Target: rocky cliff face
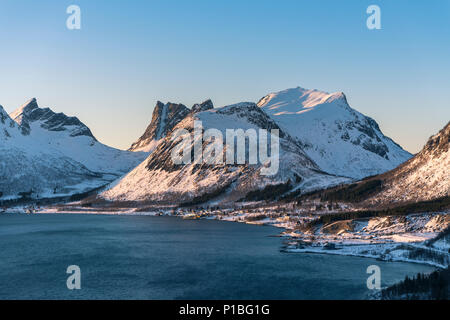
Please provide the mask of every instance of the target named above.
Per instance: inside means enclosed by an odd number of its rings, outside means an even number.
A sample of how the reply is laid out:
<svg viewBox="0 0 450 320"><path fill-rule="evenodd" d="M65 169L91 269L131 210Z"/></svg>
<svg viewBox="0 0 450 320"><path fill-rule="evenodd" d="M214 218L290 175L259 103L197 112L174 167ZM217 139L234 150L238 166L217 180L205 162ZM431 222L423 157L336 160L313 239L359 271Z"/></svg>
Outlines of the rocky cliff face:
<svg viewBox="0 0 450 320"><path fill-rule="evenodd" d="M196 104L191 108L191 112L196 113L213 109L214 107L214 106L211 100L209 99L200 104Z"/></svg>
<svg viewBox="0 0 450 320"><path fill-rule="evenodd" d="M189 114L190 110L182 104L177 104L171 103L163 104L162 102L158 101L154 109L151 122L141 137L130 147L129 151L141 151L150 152L156 145L158 141L166 136L168 132Z"/></svg>
<svg viewBox="0 0 450 320"><path fill-rule="evenodd" d="M71 117L67 116L63 113L56 113L48 108L39 108L36 98L33 98L22 106L10 114L11 118L20 125L23 133L29 135L31 132L31 125L36 122L39 123L40 127L49 131L67 131L71 137L82 136L88 136L95 140L96 140L89 128L85 125L76 117Z"/></svg>

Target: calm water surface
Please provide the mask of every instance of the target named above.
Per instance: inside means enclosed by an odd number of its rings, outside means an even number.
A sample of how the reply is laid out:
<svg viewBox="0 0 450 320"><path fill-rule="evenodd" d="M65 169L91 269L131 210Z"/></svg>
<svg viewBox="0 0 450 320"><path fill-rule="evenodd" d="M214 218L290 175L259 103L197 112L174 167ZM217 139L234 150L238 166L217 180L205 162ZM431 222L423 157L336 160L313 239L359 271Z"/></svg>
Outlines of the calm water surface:
<svg viewBox="0 0 450 320"><path fill-rule="evenodd" d="M366 270L369 265L375 264L381 267L383 285L391 284L417 272L431 272L434 268L416 264L385 262L364 258L314 254L293 254L281 253L282 239L271 236L279 234L280 230L272 227L210 220L184 220L173 217L101 215L38 215L0 214L0 299L363 299L369 291L366 286ZM81 290L68 290L66 286L67 277L66 270L69 265L78 265L81 269Z"/></svg>

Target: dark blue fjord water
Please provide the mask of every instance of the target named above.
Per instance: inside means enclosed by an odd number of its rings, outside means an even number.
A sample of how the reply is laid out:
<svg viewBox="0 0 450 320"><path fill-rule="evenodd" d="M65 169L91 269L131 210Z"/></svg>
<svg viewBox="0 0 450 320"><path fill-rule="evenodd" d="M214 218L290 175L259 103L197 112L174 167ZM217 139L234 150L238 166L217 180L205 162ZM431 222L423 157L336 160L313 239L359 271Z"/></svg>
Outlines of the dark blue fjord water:
<svg viewBox="0 0 450 320"><path fill-rule="evenodd" d="M210 220L184 220L172 217L97 215L34 215L0 214L0 299L363 299L369 291L366 286L366 270L369 265L375 264L381 267L383 285L391 284L417 272L431 272L434 268L416 264L384 262L363 258L316 254L293 254L281 253L282 239L273 236L281 231L271 227ZM68 290L66 284L67 277L66 270L69 265L78 265L81 269L81 290Z"/></svg>

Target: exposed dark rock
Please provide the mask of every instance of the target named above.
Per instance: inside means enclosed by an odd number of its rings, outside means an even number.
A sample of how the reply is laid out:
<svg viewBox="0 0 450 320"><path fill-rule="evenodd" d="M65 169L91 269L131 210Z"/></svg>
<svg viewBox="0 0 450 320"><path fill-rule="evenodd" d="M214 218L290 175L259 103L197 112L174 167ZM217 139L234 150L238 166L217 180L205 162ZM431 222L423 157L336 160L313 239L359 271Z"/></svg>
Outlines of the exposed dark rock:
<svg viewBox="0 0 450 320"><path fill-rule="evenodd" d="M147 128L144 133L136 142L132 144L129 150L133 151L142 148L146 146L154 140L158 140L165 137L169 131L170 131L182 120L188 115L190 111L187 107L182 104L177 104L171 103L163 104L162 102L158 101L154 109L151 122Z"/></svg>
<svg viewBox="0 0 450 320"><path fill-rule="evenodd" d="M447 152L449 148L450 144L450 121L439 133L431 137L430 138L424 148L423 152L427 153L431 153L435 156L443 152Z"/></svg>
<svg viewBox="0 0 450 320"><path fill-rule="evenodd" d="M214 106L211 100L209 99L200 104L196 104L191 108L191 112L194 113L196 113L209 110L214 108Z"/></svg>
<svg viewBox="0 0 450 320"><path fill-rule="evenodd" d="M20 109L13 113L14 119L20 126L23 134L29 135L31 131L31 123L39 121L41 127L50 131L69 131L71 137L80 136L87 136L96 140L89 128L85 125L76 117L71 117L67 116L63 113L56 113L48 108L41 108L39 107L35 98L34 98Z"/></svg>

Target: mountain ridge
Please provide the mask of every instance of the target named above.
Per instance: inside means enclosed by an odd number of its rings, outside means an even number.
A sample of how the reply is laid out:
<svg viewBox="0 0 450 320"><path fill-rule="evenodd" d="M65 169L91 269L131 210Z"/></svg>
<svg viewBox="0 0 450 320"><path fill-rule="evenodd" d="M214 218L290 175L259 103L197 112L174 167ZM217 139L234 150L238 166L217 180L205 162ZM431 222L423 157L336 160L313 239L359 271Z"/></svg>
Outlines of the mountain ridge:
<svg viewBox="0 0 450 320"><path fill-rule="evenodd" d="M21 198L20 194L31 194L35 197L56 197L85 192L107 184L135 167L146 157L146 153L133 153L112 148L102 144L93 136L89 128L76 117L69 117L62 113L55 113L50 108L39 108L35 97L11 113L15 120L1 107L0 112L0 198L14 199Z"/></svg>
<svg viewBox="0 0 450 320"><path fill-rule="evenodd" d="M232 202L241 199L249 192L261 189L268 185L292 183L292 187L313 188L319 185L325 185L341 183L349 179L329 175L321 171L316 165L303 151L298 143L287 134L262 110L254 103L240 103L199 112L191 112L172 129L171 134L167 135L145 161L127 175L110 189L104 192L101 196L110 201L136 201L143 202L147 201L181 203L200 198L205 199L212 194L216 196L225 195L221 202ZM244 164L228 165L224 163L211 166L192 159L191 163L176 166L171 159L171 155L177 144L172 139L171 135L178 129L185 129L189 136L193 130L194 121L201 121L204 130L211 129L219 130L224 137L226 129L261 129L269 130L278 128L280 140L280 161L279 170L274 177L266 177L261 175L261 170L266 164L249 165L248 161ZM196 141L192 140L188 143L192 150ZM204 140L203 145L206 150L208 145ZM226 147L222 152L226 154Z"/></svg>
<svg viewBox="0 0 450 320"><path fill-rule="evenodd" d="M403 149L390 138L385 136L374 119L364 115L350 107L345 94L341 92L329 93L317 90L311 90L298 87L268 94L258 102L258 106L265 110L277 123L293 136L299 139L304 146L305 152L325 171L330 173L359 179L384 172L390 170L413 156Z"/></svg>
<svg viewBox="0 0 450 320"><path fill-rule="evenodd" d="M410 159L392 170L357 182L353 184L341 186L306 194L301 198L312 199L319 198L325 201L341 201L355 204L361 208L370 208L381 209L421 203L429 207L440 201L447 202L450 196L450 156L450 122L436 134L430 137L420 152Z"/></svg>
<svg viewBox="0 0 450 320"><path fill-rule="evenodd" d="M41 127L50 131L62 131L69 130L72 137L84 135L92 138L97 141L89 128L76 117L70 117L62 113L55 113L49 108L39 108L36 98L33 98L11 113L10 116L13 120L21 126L23 132L28 135L31 133L31 129L30 125L32 122L39 121L41 122ZM70 130L68 127L76 127Z"/></svg>
<svg viewBox="0 0 450 320"><path fill-rule="evenodd" d="M384 189L369 199L371 203L383 202L394 203L392 202L424 201L431 200L442 197L450 196L450 156L450 121L439 132L429 138L422 150L409 160L392 170L379 176L384 182Z"/></svg>
<svg viewBox="0 0 450 320"><path fill-rule="evenodd" d="M183 104L177 104L169 102L165 104L158 100L154 109L151 121L141 137L135 142L131 146L128 150L131 151L139 151L150 152L153 150L160 139L164 138L168 131L169 131L186 116L189 114L190 110Z"/></svg>

